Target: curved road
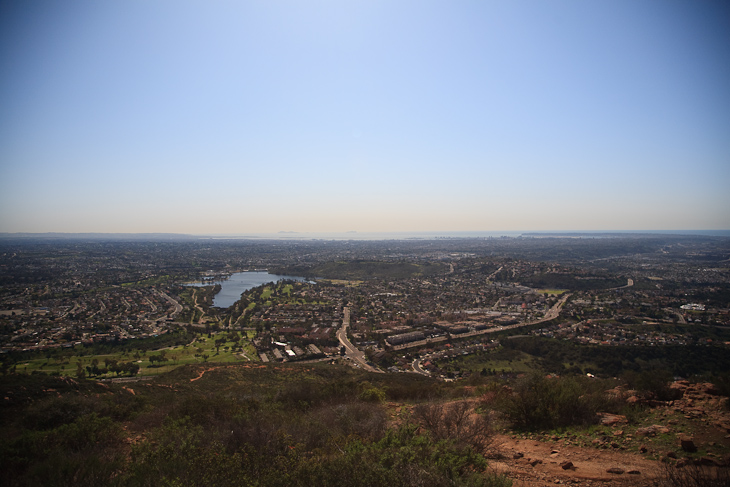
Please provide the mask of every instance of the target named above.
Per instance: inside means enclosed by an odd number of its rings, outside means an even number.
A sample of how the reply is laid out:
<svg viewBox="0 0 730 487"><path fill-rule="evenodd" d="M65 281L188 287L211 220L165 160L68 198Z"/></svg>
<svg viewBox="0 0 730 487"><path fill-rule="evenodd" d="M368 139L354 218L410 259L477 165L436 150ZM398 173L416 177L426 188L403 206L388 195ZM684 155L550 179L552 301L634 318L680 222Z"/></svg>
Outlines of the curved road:
<svg viewBox="0 0 730 487"><path fill-rule="evenodd" d="M551 307L543 318L535 321L524 323L519 323L514 325L502 326L487 330L482 334L487 334L509 330L531 325L537 324L551 320L558 317L563 306L571 294L567 292L556 304ZM431 357L427 356L416 358L412 363L412 369L417 373L423 375L430 376L430 373L421 367L421 363Z"/></svg>

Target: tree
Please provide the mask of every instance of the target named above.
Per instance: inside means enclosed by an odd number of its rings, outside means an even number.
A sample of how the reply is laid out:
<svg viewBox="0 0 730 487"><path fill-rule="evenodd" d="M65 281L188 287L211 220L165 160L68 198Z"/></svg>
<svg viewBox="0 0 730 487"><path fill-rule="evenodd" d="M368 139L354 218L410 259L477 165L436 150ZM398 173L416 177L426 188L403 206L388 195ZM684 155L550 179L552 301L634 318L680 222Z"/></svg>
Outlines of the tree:
<svg viewBox="0 0 730 487"><path fill-rule="evenodd" d="M77 368L76 375L79 380L84 379L85 379L86 375L86 373L83 368L81 363L80 361L77 365Z"/></svg>

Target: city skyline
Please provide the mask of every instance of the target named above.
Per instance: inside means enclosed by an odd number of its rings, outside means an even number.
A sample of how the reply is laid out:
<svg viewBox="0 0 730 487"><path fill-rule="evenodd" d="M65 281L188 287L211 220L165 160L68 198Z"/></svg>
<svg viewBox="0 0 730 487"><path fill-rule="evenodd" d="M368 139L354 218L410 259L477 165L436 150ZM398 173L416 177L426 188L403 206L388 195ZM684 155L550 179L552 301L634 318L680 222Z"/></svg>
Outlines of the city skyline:
<svg viewBox="0 0 730 487"><path fill-rule="evenodd" d="M476 232L730 229L730 19L730 7L724 2L430 2L210 2L10 2L0 6L0 183L0 232L251 234L346 232Z"/></svg>

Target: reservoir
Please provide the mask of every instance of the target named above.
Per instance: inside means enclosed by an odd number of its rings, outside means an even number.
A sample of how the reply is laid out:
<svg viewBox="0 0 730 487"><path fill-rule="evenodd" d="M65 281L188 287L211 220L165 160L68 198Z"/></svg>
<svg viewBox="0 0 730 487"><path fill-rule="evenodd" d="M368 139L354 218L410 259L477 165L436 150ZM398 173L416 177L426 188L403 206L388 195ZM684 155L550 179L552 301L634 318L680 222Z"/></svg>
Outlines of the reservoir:
<svg viewBox="0 0 730 487"><path fill-rule="evenodd" d="M290 280L294 280L302 282L306 281L304 277L272 274L267 272L255 271L233 273L227 280L207 282L204 284L196 283L188 285L193 286L208 286L217 284L221 284L221 289L215 296L213 302L213 307L224 308L229 307L239 300L243 292L263 284L274 282L285 279Z"/></svg>

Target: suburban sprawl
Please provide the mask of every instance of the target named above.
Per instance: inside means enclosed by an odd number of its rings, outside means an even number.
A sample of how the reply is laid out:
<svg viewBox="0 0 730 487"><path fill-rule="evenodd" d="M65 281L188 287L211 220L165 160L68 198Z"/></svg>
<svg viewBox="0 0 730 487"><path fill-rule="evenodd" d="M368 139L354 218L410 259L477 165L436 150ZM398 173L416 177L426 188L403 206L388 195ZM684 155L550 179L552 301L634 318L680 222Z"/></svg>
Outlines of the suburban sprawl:
<svg viewBox="0 0 730 487"><path fill-rule="evenodd" d="M703 485L723 485L730 462L730 238L724 237L646 234L526 234L516 237L391 240L264 240L161 235L143 236L3 235L0 239L0 347L7 440L2 453L13 461L2 479L10 485L48 484L53 454L65 458L68 443L57 432L80 422L115 461L79 483L80 466L63 478L78 485L95 485L98 477L119 485L148 485L146 479L158 479L165 485L360 485L351 478L339 479L340 462L368 470L367 485L508 485L515 478L527 485L566 483L600 485L694 485L669 482L680 466L697 467ZM374 474L400 457L393 448L417 448L423 436L443 455L458 453L460 468L428 463L437 450L422 450L420 473ZM193 432L199 442L184 467L162 454L165 443ZM229 462L223 470L195 463L214 453ZM121 426L110 444L98 436L108 420ZM29 446L27 434L51 442L46 453ZM474 472L485 472L484 458L500 467L472 484ZM231 286L237 278L254 283L239 289ZM218 477L227 467L236 480ZM221 306L224 293L234 296Z"/></svg>

